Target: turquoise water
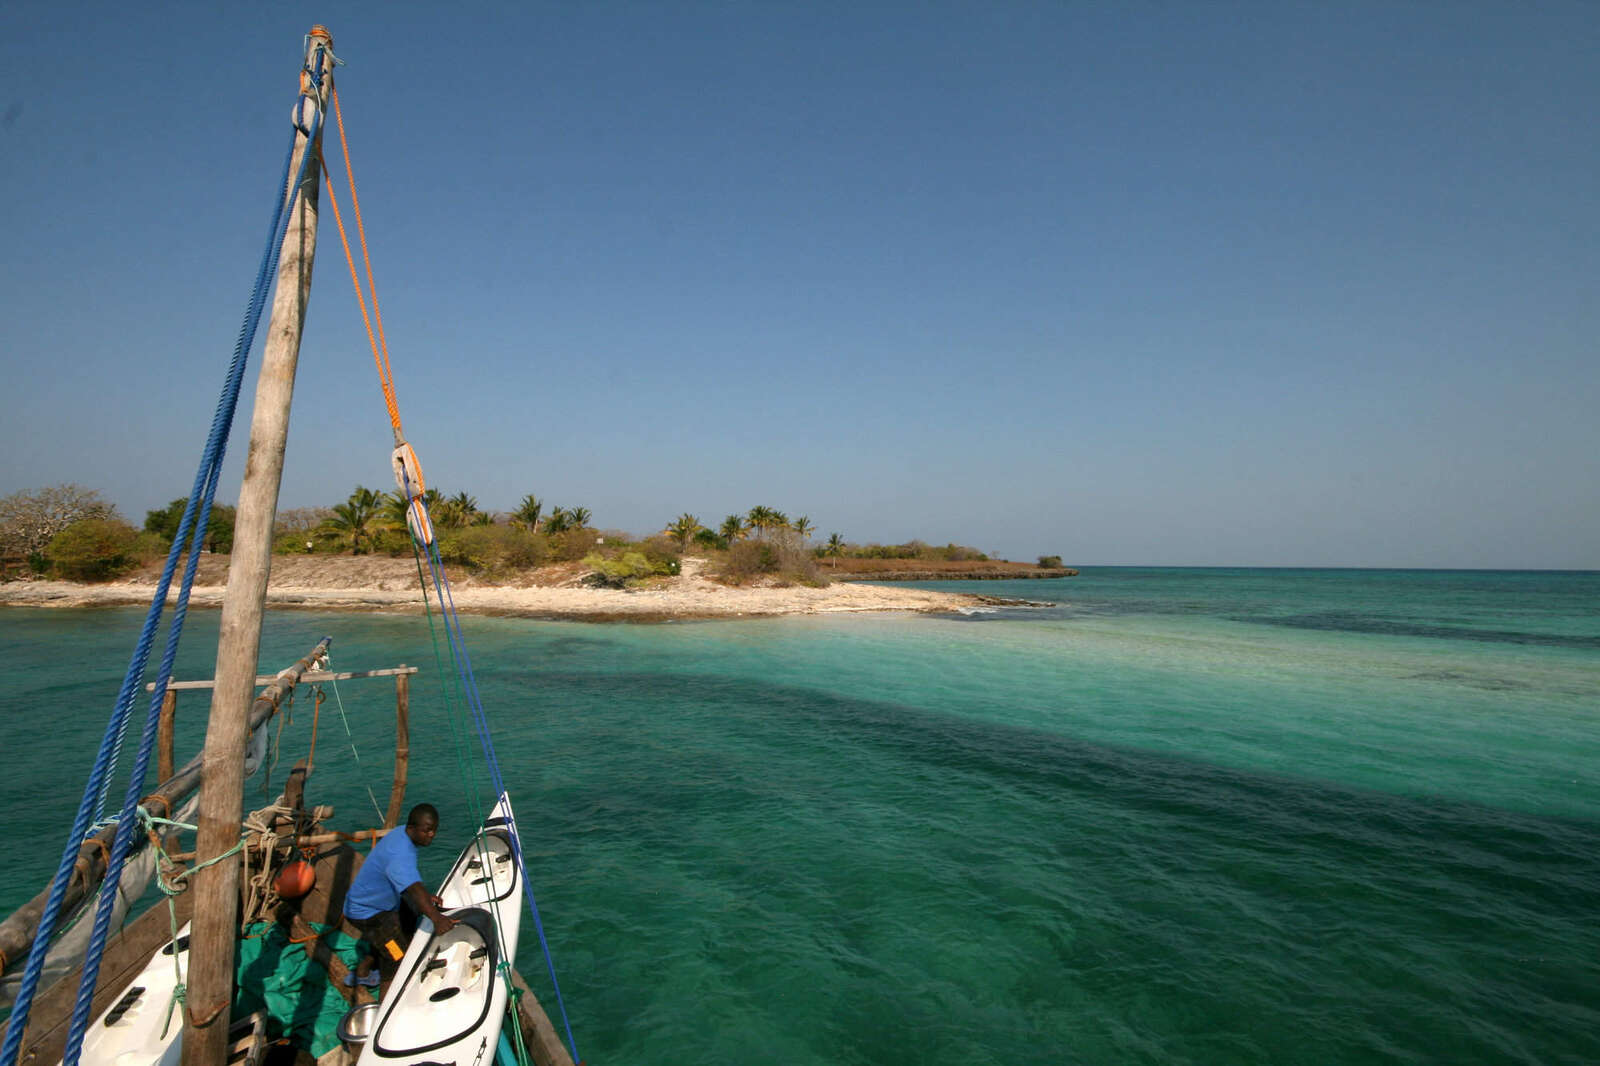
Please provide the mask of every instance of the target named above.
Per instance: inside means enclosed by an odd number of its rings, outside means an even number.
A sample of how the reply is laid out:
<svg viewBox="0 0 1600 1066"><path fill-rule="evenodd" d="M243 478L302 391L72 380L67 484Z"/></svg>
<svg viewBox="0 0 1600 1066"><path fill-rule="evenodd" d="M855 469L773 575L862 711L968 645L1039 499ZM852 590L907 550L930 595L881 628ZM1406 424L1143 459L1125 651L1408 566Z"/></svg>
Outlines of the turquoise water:
<svg viewBox="0 0 1600 1066"><path fill-rule="evenodd" d="M1049 607L950 617L880 615L638 626L467 619L468 638L529 849L530 871L580 1051L590 1063L1149 1063L1600 1062L1600 574L1105 569L1064 582L979 583L974 591L1053 601ZM0 700L0 830L15 843L69 821L142 612L0 610L0 649L10 682ZM472 805L438 704L427 629L419 618L288 612L270 618L262 660L276 669L331 632L339 668L429 665L414 689L412 798L444 809L443 841L472 822ZM375 821L366 786L385 798L392 745L392 688L381 682L345 682L337 694L357 739L354 761L332 697L323 709L313 793L351 827ZM44 855L11 846L5 910L38 890L62 844L53 828ZM198 614L179 676L209 676L216 615ZM527 923L519 964L554 1014L549 978ZM205 700L184 695L179 757L197 749ZM283 739L285 760L303 750L311 704L303 696ZM428 857L433 876L449 863L449 843Z"/></svg>

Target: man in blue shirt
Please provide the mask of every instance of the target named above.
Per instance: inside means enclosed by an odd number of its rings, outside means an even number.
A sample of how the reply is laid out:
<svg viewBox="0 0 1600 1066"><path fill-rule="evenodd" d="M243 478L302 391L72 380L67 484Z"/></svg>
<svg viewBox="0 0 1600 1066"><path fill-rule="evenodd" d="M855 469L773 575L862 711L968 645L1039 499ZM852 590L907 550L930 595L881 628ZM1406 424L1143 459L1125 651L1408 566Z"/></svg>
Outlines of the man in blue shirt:
<svg viewBox="0 0 1600 1066"><path fill-rule="evenodd" d="M442 900L426 891L417 866L417 848L430 846L438 829L438 811L429 803L412 807L403 831L391 831L372 849L348 890L344 903L344 917L356 928L372 954L361 961L354 979L369 987L381 983L386 988L394 976L410 938L400 919L399 906L403 899L414 911L430 920L439 934L452 928L456 922L440 910ZM379 972L371 972L375 961Z"/></svg>

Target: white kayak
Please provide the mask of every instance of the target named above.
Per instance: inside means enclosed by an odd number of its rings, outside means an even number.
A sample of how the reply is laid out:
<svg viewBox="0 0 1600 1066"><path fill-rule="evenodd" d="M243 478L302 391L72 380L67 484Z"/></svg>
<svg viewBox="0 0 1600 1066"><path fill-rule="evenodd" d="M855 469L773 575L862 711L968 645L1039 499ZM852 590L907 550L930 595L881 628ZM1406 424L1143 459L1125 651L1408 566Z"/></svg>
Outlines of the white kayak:
<svg viewBox="0 0 1600 1066"><path fill-rule="evenodd" d="M508 796L502 796L480 831L462 852L438 891L444 910L457 924L446 933L436 934L430 921L422 919L379 1010L377 1022L361 1053L357 1066L402 1066L425 1063L492 1066L507 1003L507 983L500 973L500 963L514 960L524 894L514 853L515 823Z"/></svg>
<svg viewBox="0 0 1600 1066"><path fill-rule="evenodd" d="M172 1007L173 992L178 982L185 979L188 970L189 924L183 926L177 938L159 949L124 992L85 1032L80 1058L80 1063L122 1066L177 1066L181 1057L181 1036L184 1024L181 1007Z"/></svg>

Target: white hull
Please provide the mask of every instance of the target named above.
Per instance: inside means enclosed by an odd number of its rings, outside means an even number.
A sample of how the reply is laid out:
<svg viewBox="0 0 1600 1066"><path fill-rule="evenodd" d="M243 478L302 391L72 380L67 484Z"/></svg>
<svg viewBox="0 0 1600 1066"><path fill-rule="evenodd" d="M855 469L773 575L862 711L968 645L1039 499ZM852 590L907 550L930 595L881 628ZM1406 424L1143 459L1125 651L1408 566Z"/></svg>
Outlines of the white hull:
<svg viewBox="0 0 1600 1066"><path fill-rule="evenodd" d="M181 1007L175 1007L169 1012L176 983L187 975L190 926L182 927L176 940L169 942L155 954L118 1000L92 1022L84 1037L80 1061L85 1066L179 1066L184 1020Z"/></svg>
<svg viewBox="0 0 1600 1066"><path fill-rule="evenodd" d="M358 1066L405 1066L424 1063L454 1063L458 1066L492 1066L507 1003L506 981L499 972L501 962L512 963L516 950L524 894L511 842L517 832L508 797L502 796L484 825L457 860L438 891L445 910L457 923L447 934L435 934L431 922L423 918L380 1008L377 1022L361 1053Z"/></svg>

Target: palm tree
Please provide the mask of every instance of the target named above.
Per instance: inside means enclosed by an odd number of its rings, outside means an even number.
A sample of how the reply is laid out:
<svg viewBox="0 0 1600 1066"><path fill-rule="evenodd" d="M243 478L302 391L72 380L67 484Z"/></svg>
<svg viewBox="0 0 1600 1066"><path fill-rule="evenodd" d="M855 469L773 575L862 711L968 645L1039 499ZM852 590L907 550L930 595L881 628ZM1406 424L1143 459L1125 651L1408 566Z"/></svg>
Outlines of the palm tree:
<svg viewBox="0 0 1600 1066"><path fill-rule="evenodd" d="M396 491L384 494L382 508L382 516L386 524L394 528L404 528L406 524L406 517L410 501Z"/></svg>
<svg viewBox="0 0 1600 1066"><path fill-rule="evenodd" d="M471 522L480 511L476 498L463 491L457 493L449 502L459 510L465 522Z"/></svg>
<svg viewBox="0 0 1600 1066"><path fill-rule="evenodd" d="M681 549L686 549L689 542L702 527L697 517L688 513L683 513L678 519L667 527L667 531L677 540Z"/></svg>
<svg viewBox="0 0 1600 1066"><path fill-rule="evenodd" d="M747 515L748 526L756 530L758 536L764 536L769 529L785 524L787 520L780 513L769 507L757 505L750 510Z"/></svg>
<svg viewBox="0 0 1600 1066"><path fill-rule="evenodd" d="M447 529L455 529L460 528L466 524L466 516L454 499L443 499L436 505L430 508L430 513L436 526Z"/></svg>
<svg viewBox="0 0 1600 1066"><path fill-rule="evenodd" d="M533 495L529 494L524 496L519 507L511 516L514 522L524 525L530 532L537 531L543 506L542 502Z"/></svg>
<svg viewBox="0 0 1600 1066"><path fill-rule="evenodd" d="M546 533L557 534L565 532L570 526L569 512L565 509L557 507L552 509L549 515L544 519L543 528Z"/></svg>
<svg viewBox="0 0 1600 1066"><path fill-rule="evenodd" d="M836 532L830 535L825 547L825 554L833 558L833 569L837 569L837 558L843 554L845 543L839 533Z"/></svg>
<svg viewBox="0 0 1600 1066"><path fill-rule="evenodd" d="M473 526L491 526L495 524L496 516L493 512L478 511L473 513L469 524Z"/></svg>
<svg viewBox="0 0 1600 1066"><path fill-rule="evenodd" d="M803 540L816 528L807 516L799 516L792 524L794 530Z"/></svg>
<svg viewBox="0 0 1600 1066"><path fill-rule="evenodd" d="M745 531L746 527L744 518L738 515L730 515L725 518L718 532L723 539L730 545L741 537Z"/></svg>
<svg viewBox="0 0 1600 1066"><path fill-rule="evenodd" d="M586 527L591 516L590 510L583 507L575 507L568 510L568 517L573 529L581 529Z"/></svg>
<svg viewBox="0 0 1600 1066"><path fill-rule="evenodd" d="M371 540L385 494L358 485L347 501L334 507L333 514L323 525L324 535L334 536L347 542L353 553L361 554L363 542Z"/></svg>

